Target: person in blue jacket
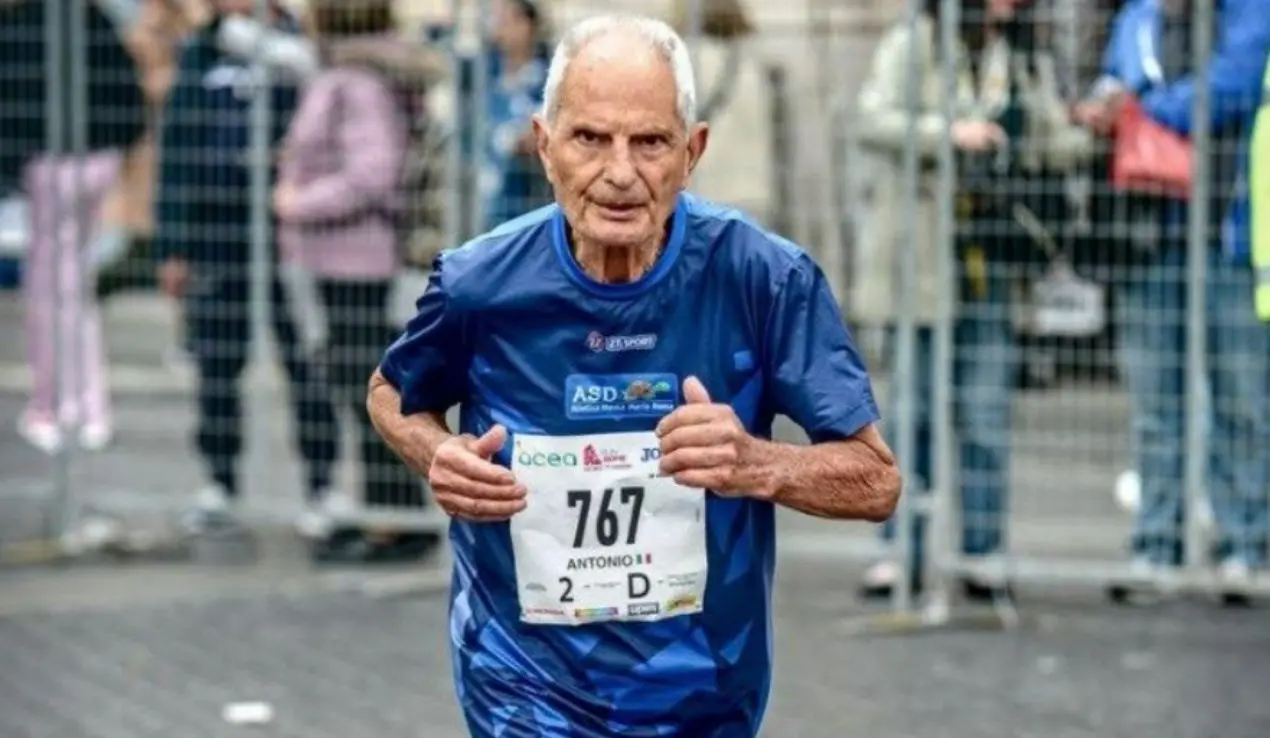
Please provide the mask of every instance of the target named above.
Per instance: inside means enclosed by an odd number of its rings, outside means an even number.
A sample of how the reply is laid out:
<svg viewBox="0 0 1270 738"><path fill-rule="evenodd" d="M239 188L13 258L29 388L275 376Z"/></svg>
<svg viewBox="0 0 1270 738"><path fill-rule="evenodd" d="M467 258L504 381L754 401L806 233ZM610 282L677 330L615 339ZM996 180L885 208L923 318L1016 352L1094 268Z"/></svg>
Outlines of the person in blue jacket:
<svg viewBox="0 0 1270 738"><path fill-rule="evenodd" d="M497 0L480 53L484 56L482 65L475 54L459 59L460 127L465 163L475 182L474 193L481 210L478 230L486 230L552 202L551 191L533 147L531 118L541 105L551 53L549 24L542 0ZM447 25L428 27L428 41L436 43L447 39L454 30ZM479 129L481 140L474 140ZM474 125L480 115L481 126Z"/></svg>
<svg viewBox="0 0 1270 738"><path fill-rule="evenodd" d="M248 359L250 342L251 186L251 107L258 85L250 63L224 53L217 42L220 24L231 14L251 15L254 0L217 0L215 20L191 38L181 53L178 77L162 119L159 176L156 191L156 240L160 286L170 295L184 299L187 340L198 370L198 414L197 445L208 468L211 484L200 492L190 523L196 530L227 515L239 492L238 461L242 445L240 376ZM270 288L272 325L289 380L298 444L306 465L306 493L315 506L329 489L336 450L335 416L329 393L305 357L275 268ZM277 75L268 90L271 100L271 160L274 146L282 138L297 103L297 88ZM279 8L274 10L274 24L298 32L299 25Z"/></svg>
<svg viewBox="0 0 1270 738"><path fill-rule="evenodd" d="M1212 145L1208 156L1211 192L1205 312L1208 335L1207 375L1213 406L1210 493L1221 534L1221 573L1230 601L1245 601L1248 579L1266 563L1270 469L1270 326L1258 322L1252 307L1253 276L1248 253L1247 149L1270 44L1270 14L1264 0L1216 0L1213 42L1207 77ZM1183 559L1183 476L1186 383L1184 378L1188 202L1161 198L1135 204L1131 209L1130 244L1139 261L1119 290L1121 360L1132 401L1132 425L1143 496L1131 538L1136 566L1146 571L1179 565ZM1116 16L1105 56L1104 71L1091 100L1076 108L1077 120L1105 134L1110 131L1121 102L1129 96L1137 98L1150 119L1188 138L1194 133L1197 82L1193 47L1192 0L1131 0Z"/></svg>

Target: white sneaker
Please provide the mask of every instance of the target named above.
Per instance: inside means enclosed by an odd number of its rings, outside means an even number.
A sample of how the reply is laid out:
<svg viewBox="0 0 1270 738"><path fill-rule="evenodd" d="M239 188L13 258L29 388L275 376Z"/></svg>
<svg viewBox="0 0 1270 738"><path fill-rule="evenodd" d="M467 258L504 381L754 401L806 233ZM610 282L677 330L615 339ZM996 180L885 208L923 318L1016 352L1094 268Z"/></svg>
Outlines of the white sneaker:
<svg viewBox="0 0 1270 738"><path fill-rule="evenodd" d="M1232 557L1224 560L1219 569L1219 577L1224 589L1247 590L1253 585L1253 572L1246 562L1241 559Z"/></svg>
<svg viewBox="0 0 1270 738"><path fill-rule="evenodd" d="M54 423L21 419L16 427L20 436L28 443L39 450L47 454L55 454L60 450L63 440L60 428Z"/></svg>
<svg viewBox="0 0 1270 738"><path fill-rule="evenodd" d="M1137 513L1141 503L1141 480L1136 470L1126 470L1120 474L1116 481L1114 495L1118 505L1124 512Z"/></svg>
<svg viewBox="0 0 1270 738"><path fill-rule="evenodd" d="M1223 604L1230 606L1249 606L1252 602L1252 590L1254 582L1254 573L1251 567L1242 559L1231 557L1223 561L1218 571L1220 593Z"/></svg>
<svg viewBox="0 0 1270 738"><path fill-rule="evenodd" d="M224 488L216 484L209 484L197 492L193 509L183 517L182 523L187 530L193 533L204 531L213 521L229 519L231 512L231 499Z"/></svg>
<svg viewBox="0 0 1270 738"><path fill-rule="evenodd" d="M327 493L322 495L319 501L310 503L298 517L295 523L296 532L302 537L311 540L320 540L328 537L338 522L349 519L355 508L353 501L345 495L333 493Z"/></svg>
<svg viewBox="0 0 1270 738"><path fill-rule="evenodd" d="M113 439L113 429L108 423L93 423L84 425L79 432L79 444L85 451L97 452L105 449Z"/></svg>

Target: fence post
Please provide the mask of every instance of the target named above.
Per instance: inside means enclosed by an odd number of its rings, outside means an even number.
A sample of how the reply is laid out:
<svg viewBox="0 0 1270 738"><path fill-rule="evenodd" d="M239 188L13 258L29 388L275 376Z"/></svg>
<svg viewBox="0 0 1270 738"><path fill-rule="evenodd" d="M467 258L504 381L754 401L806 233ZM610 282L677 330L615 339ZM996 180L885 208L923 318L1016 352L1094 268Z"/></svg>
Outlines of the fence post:
<svg viewBox="0 0 1270 738"><path fill-rule="evenodd" d="M53 405L56 423L64 442L57 447L52 474L52 497L45 502L42 518L44 539L51 541L57 539L67 531L65 514L70 496L70 467L73 444L65 442L69 429L61 409L66 401L71 359L64 350L67 343L66 324L62 312L67 307L62 285L65 277L62 257L74 244L64 243L63 229L54 229L48 246L53 250L48 289L52 300L51 328L52 350L56 376L53 386ZM47 119L45 153L47 157L57 157L66 153L70 110L67 101L68 64L74 63L67 51L67 2L63 0L47 0L45 19L45 94ZM44 183L49 189L46 195L52 209L50 222L59 223L66 205L59 196L56 178L51 177Z"/></svg>
<svg viewBox="0 0 1270 738"><path fill-rule="evenodd" d="M271 250L271 161L272 157L271 114L272 91L270 70L260 54L252 57L250 71L253 92L249 131L249 188L250 196L249 229L250 264L249 269L249 315L250 335L248 353L249 380L245 388L248 401L241 404L246 408L245 427L246 435L242 498L253 500L265 500L271 484L268 456L270 414L266 404L269 357L268 339L270 335L272 263ZM270 0L255 0L254 17L264 27L269 28Z"/></svg>
<svg viewBox="0 0 1270 738"><path fill-rule="evenodd" d="M903 226L900 230L900 247L893 256L899 259L899 272L895 294L897 321L896 359L893 370L891 392L895 393L896 454L904 483L904 489L896 515L898 525L894 539L901 570L893 594L892 607L895 612L909 612L912 608L913 523L915 516L913 501L913 458L915 450L914 398L915 386L915 307L911 298L915 284L915 241L919 232L914 218L903 218ZM902 165L902 188L900 212L914 213L919 203L919 154L916 143L921 90L920 45L918 29L922 11L922 0L908 0L907 23L911 40L907 62L904 95L908 130Z"/></svg>
<svg viewBox="0 0 1270 738"><path fill-rule="evenodd" d="M59 233L58 239L59 249L67 249L76 262L77 294L61 302L63 310L70 310L70 336L62 362L62 377L71 380L62 388L61 393L73 392L80 410L63 433L61 460L63 485L59 499L59 535L65 535L71 528L77 515L77 501L70 474L76 439L84 421L83 399L87 385L86 363L89 359L84 350L82 312L85 308L85 295L90 299L95 288L90 270L88 251L84 247L89 228L86 219L93 216L77 204L82 200L84 160L88 154L87 105L87 54L89 44L94 42L86 33L88 8L86 0L70 0L65 37L68 64L67 87L60 102L67 105L69 155L74 173L62 207L70 210L69 244ZM54 320L64 320L59 314Z"/></svg>
<svg viewBox="0 0 1270 738"><path fill-rule="evenodd" d="M492 16L492 0L475 0L475 46L476 52L473 62L470 107L461 108L471 116L471 137L472 145L470 191L469 221L464 238L471 238L486 231L485 161L486 157L485 147L489 136L486 106L489 80L489 59L488 34L485 25ZM456 25L460 20L460 16L456 16Z"/></svg>
<svg viewBox="0 0 1270 738"><path fill-rule="evenodd" d="M936 242L939 246L938 278L939 294L938 317L933 331L931 408L932 478L929 482L931 505L926 530L930 540L923 575L933 602L947 603L950 598L948 568L958 551L955 541L959 535L960 512L954 502L959 498L955 488L959 482L955 459L955 432L952 424L955 395L953 367L955 358L954 332L957 286L955 259L955 230L956 162L951 130L956 111L960 8L959 0L942 0L937 42L941 75L940 117L946 122L938 147L937 211Z"/></svg>
<svg viewBox="0 0 1270 738"><path fill-rule="evenodd" d="M1207 454L1206 422L1209 415L1209 393L1204 390L1207 372L1206 351L1207 340L1206 309L1207 254L1210 238L1210 158L1212 146L1210 120L1211 101L1207 83L1213 37L1213 3L1195 1L1192 5L1192 41L1195 83L1192 138L1195 155L1188 216L1187 275L1186 413L1185 488L1184 519L1185 523L1185 567L1191 572L1203 565L1203 529L1195 514L1203 503L1206 492Z"/></svg>
<svg viewBox="0 0 1270 738"><path fill-rule="evenodd" d="M449 206L445 215L445 248L455 248L465 240L466 224L463 210L469 206L463 192L463 183L468 180L464 175L464 168L469 163L464 154L463 126L466 102L461 77L463 71L459 35L459 25L462 15L463 0L449 0L451 26L446 42L450 73L450 116L445 177L446 198Z"/></svg>

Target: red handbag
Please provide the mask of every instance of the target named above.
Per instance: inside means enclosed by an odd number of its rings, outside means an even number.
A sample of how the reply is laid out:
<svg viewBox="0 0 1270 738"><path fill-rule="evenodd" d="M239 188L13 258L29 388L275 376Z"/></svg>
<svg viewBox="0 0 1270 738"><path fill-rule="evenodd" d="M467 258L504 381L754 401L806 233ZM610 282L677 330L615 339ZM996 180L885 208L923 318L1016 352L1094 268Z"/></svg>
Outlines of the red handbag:
<svg viewBox="0 0 1270 738"><path fill-rule="evenodd" d="M1184 199L1190 195L1193 166L1193 147L1187 139L1150 119L1136 99L1129 98L1121 107L1115 125L1112 155L1111 178L1113 187L1119 191L1137 194L1146 194Z"/></svg>

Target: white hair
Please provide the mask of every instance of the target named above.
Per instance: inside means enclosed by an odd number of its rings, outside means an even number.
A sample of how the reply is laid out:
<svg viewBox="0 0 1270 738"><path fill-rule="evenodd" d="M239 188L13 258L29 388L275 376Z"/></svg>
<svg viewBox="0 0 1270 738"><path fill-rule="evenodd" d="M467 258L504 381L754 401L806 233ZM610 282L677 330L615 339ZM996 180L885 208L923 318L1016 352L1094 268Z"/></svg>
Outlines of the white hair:
<svg viewBox="0 0 1270 738"><path fill-rule="evenodd" d="M609 35L633 36L648 44L649 48L659 54L670 65L676 88L677 113L686 127L695 123L697 116L697 97L694 72L688 48L679 34L663 21L645 17L626 15L604 15L586 19L573 25L563 37L555 49L545 83L541 115L553 123L560 106L561 87L569 65L583 49L591 43Z"/></svg>

